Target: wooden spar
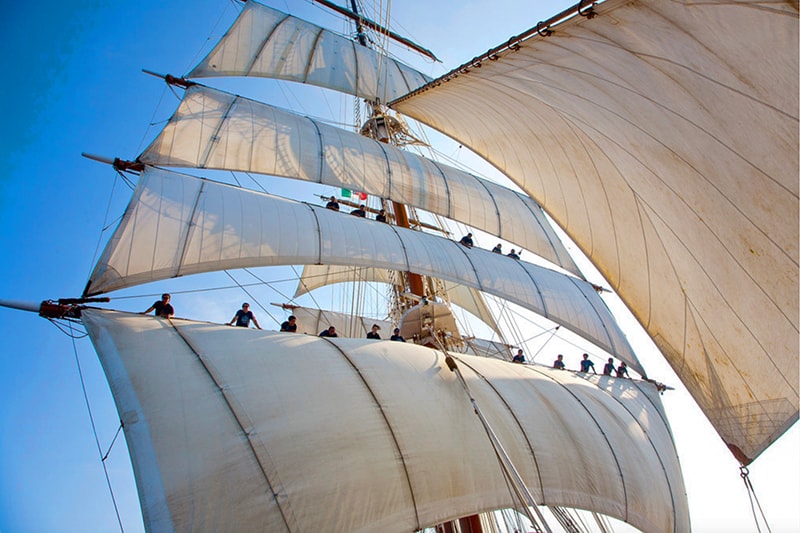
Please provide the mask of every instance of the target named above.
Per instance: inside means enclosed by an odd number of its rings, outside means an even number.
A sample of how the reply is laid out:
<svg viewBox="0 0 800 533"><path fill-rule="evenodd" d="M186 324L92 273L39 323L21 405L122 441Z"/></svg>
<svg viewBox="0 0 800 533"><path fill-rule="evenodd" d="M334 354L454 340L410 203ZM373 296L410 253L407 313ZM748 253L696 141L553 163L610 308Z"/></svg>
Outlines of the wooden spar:
<svg viewBox="0 0 800 533"><path fill-rule="evenodd" d="M358 25L359 23L382 34L386 35L425 56L437 62L441 62L432 52L399 35L360 15L326 0L313 0L343 15L356 21Z"/></svg>
<svg viewBox="0 0 800 533"><path fill-rule="evenodd" d="M110 158L93 154L82 152L82 156L92 160L111 165L113 166L115 170L122 171L142 172L144 169L144 164L137 161L133 161L123 160L119 158Z"/></svg>

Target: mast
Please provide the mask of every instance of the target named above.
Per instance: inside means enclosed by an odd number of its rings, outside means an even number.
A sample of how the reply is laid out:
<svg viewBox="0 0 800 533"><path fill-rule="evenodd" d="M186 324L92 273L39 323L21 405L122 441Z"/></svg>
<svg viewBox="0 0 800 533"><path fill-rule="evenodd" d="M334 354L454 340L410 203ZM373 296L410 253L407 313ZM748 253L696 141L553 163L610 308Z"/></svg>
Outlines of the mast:
<svg viewBox="0 0 800 533"><path fill-rule="evenodd" d="M380 26L364 18L359 14L356 0L350 0L352 9L351 13L325 0L315 0L349 17L355 21L358 41L363 46L368 46L363 24L367 24L370 28L385 34L433 58L431 52L420 50L416 45ZM387 144L394 144L389 121L386 120L386 114L379 102L370 102L372 109L372 114L361 129L361 134ZM421 275L411 272L406 272L405 277L408 284L408 290L414 295L426 296L425 284ZM397 225L406 228L411 228L406 206L400 203L392 201L394 216ZM400 298L407 299L401 295Z"/></svg>
<svg viewBox="0 0 800 533"><path fill-rule="evenodd" d="M391 116L387 116L386 110L377 102L372 102L372 114L362 129L362 134L367 135L383 143L389 144L395 137L392 133L392 126L405 130L405 125L396 120L390 123ZM459 530L465 533L484 533L479 514L472 514L453 521L445 522L436 526L436 533L447 533ZM412 294L423 296L423 300L419 305L427 305L427 294L423 277L419 274L409 271L404 273L408 284L408 288ZM408 213L405 205L392 200L392 204L396 225L406 228L410 228ZM359 15L356 0L350 0L355 17L358 41L363 46L367 46L362 23L364 19ZM431 339L427 345L434 347L436 340L440 341L431 321L430 326ZM400 294L397 298L403 300L406 305L401 304L403 309L410 309L409 298ZM415 46L410 45L416 50L421 52L429 57L435 58L431 53L421 50ZM387 30L379 29L394 38L398 38ZM328 5L327 0L315 0ZM420 319L425 316L423 312L419 312ZM426 324L420 320L420 325L424 328ZM400 41L408 44L408 41Z"/></svg>

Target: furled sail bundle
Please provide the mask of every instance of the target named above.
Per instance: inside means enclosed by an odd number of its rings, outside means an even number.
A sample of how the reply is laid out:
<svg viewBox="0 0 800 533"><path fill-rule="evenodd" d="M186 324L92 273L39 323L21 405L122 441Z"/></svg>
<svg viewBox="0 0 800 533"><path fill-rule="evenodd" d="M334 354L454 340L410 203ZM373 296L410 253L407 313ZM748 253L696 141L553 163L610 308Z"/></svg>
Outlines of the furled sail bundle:
<svg viewBox="0 0 800 533"><path fill-rule="evenodd" d="M388 270L368 267L351 267L331 265L305 265L294 297L296 298L318 288L332 284L359 281L375 282L389 284L393 282ZM474 315L502 337L500 329L491 311L477 289L442 280L443 289L450 303L458 306Z"/></svg>
<svg viewBox="0 0 800 533"><path fill-rule="evenodd" d="M483 230L522 247L579 276L579 271L545 217L539 205L525 195L459 170L380 142L276 107L206 87L195 85L188 88L181 104L164 129L138 159L149 165L218 169L253 172L310 181L364 192L444 216Z"/></svg>
<svg viewBox="0 0 800 533"><path fill-rule="evenodd" d="M377 267L427 275L472 287L508 300L563 325L622 360L644 376L644 371L612 315L592 286L585 281L538 266L479 249L467 249L454 241L412 230L348 215L220 183L148 167L141 175L132 199L118 227L110 239L90 278L85 294L93 295L139 284L184 275L228 269L278 265L323 264Z"/></svg>
<svg viewBox="0 0 800 533"><path fill-rule="evenodd" d="M333 523L341 531L413 531L467 514L516 506L489 441L462 387L438 351L405 343L356 339L324 339L307 335L248 330L182 320L162 320L135 314L89 309L82 316L107 375L125 429L147 530L328 531ZM622 519L643 531L680 532L689 530L688 508L678 460L658 395L650 384L604 377L583 378L573 373L462 355L456 357L467 384L539 504L587 509ZM138 350L143 343L161 350Z"/></svg>
<svg viewBox="0 0 800 533"><path fill-rule="evenodd" d="M429 77L398 61L354 41L305 21L253 1L248 1L231 28L210 53L189 73L188 77L243 76L267 77L300 82L328 88L374 101L386 102L408 93L430 81Z"/></svg>
<svg viewBox="0 0 800 533"><path fill-rule="evenodd" d="M486 158L540 203L595 264L641 322L736 457L745 464L754 459L798 419L798 59L798 2L729 1L681 2L609 0L592 7L593 17L576 16L546 31L531 30L521 42L493 50L411 96L391 104L393 108L455 138Z"/></svg>

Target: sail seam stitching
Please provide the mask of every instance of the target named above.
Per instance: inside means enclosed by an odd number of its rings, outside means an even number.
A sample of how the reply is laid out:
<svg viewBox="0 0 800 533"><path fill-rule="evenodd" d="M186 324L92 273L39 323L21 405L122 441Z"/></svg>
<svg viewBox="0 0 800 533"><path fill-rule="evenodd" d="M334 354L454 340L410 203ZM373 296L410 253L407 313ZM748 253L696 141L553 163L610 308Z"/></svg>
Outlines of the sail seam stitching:
<svg viewBox="0 0 800 533"><path fill-rule="evenodd" d="M316 54L319 42L325 30L320 27L313 44L311 48L310 54L307 60L305 70L303 74L302 81L303 83L307 83L308 77L311 70L313 60Z"/></svg>
<svg viewBox="0 0 800 533"><path fill-rule="evenodd" d="M445 216L448 218L453 218L452 213L453 208L452 208L454 200L452 197L452 195L446 174L437 162L421 157L422 161L423 159L432 163L439 173L444 184L446 193L447 201L447 213Z"/></svg>
<svg viewBox="0 0 800 533"><path fill-rule="evenodd" d="M183 334L171 319L170 324L177 334L196 357L220 393L222 398L247 441L249 447L263 475L283 519L288 531L298 531L290 523L296 525L297 523L290 506L288 498L282 503L267 472L268 467L265 466L264 461L271 462L269 454L262 442L260 446L267 457L262 458L257 451L251 434L247 430L239 414L232 404L232 399L220 383L214 373L199 352ZM285 496L285 491L278 475L276 467L272 466L271 468L277 481L277 485L280 489ZM254 427L251 421L246 420L250 428ZM241 414L243 418L247 418L246 412Z"/></svg>
<svg viewBox="0 0 800 533"><path fill-rule="evenodd" d="M459 363L464 365L472 371L484 381L494 392L503 404L516 423L521 433L524 437L532 456L536 469L542 496L541 504L546 506L545 487L541 475L541 470L537 459L535 450L521 422L505 398L495 387L493 383L471 365L458 357L454 357Z"/></svg>
<svg viewBox="0 0 800 533"><path fill-rule="evenodd" d="M611 454L614 459L620 479L624 496L625 506L625 519L626 523L628 519L628 500L627 489L621 465L614 449L600 423L590 410L572 390L563 383L535 368L529 365L529 370L547 378L551 380L560 386L570 395L574 398L592 420L605 441ZM583 378L585 379L591 383L588 378Z"/></svg>
<svg viewBox="0 0 800 533"><path fill-rule="evenodd" d="M540 298L542 307L543 315L547 318L555 321L553 316L549 313L546 302L540 287L535 278L528 270L525 266L521 261L517 260L519 267L523 269L523 270L531 281L536 291Z"/></svg>
<svg viewBox="0 0 800 533"><path fill-rule="evenodd" d="M399 241L402 248L404 257L405 257L405 261L407 272L415 272L411 268L411 264L409 258L408 253L405 242L400 233L397 226L389 224L389 227L395 234Z"/></svg>
<svg viewBox="0 0 800 533"><path fill-rule="evenodd" d="M584 290L585 286L579 285L576 279L568 277L567 278L571 284L572 283L587 302L596 315L606 334L611 351L611 353L619 357L620 357L619 351L615 344L612 335L610 334L608 326L602 316L597 309L594 302L586 296ZM644 373L644 369L638 364L636 370ZM598 295L598 301L605 303L602 299ZM645 373L641 374L646 377ZM638 363L638 359L634 362ZM633 363L631 360L629 363ZM611 314L609 310L609 315Z"/></svg>
<svg viewBox="0 0 800 533"><path fill-rule="evenodd" d="M317 239L318 248L317 265L322 265L322 252L323 242L321 224L318 216L315 207L305 203L310 210L314 218L315 226L316 224L318 238Z"/></svg>
<svg viewBox="0 0 800 533"><path fill-rule="evenodd" d="M501 212L496 199L494 195L486 183L482 180L472 174L466 173L469 176L475 181L476 181L484 188L492 202L495 208L495 213L497 218L498 228L498 235L501 236L503 235L503 224L502 219Z"/></svg>
<svg viewBox="0 0 800 533"><path fill-rule="evenodd" d="M661 456L646 429L639 420L621 400L612 394L611 396L627 411L628 411L647 436L648 440L655 451L665 477L670 494L672 504L673 516L673 531L677 531L678 520L673 487ZM670 437L670 442L677 458L677 450L675 450L674 437L666 420L661 414L660 410L650 398L642 389L637 382L632 380L632 385L639 391L649 404L653 406L662 422Z"/></svg>
<svg viewBox="0 0 800 533"><path fill-rule="evenodd" d="M207 183L205 179L201 179L201 183L192 208L192 212L187 222L186 231L180 257L178 261L174 277L179 277L183 265L187 254L192 229L195 225L195 216L196 216L199 204Z"/></svg>
<svg viewBox="0 0 800 533"><path fill-rule="evenodd" d="M312 124L317 134L319 159L318 170L316 182L321 184L325 184L323 178L323 174L325 155L325 150L324 139L321 131L317 122L313 119L309 117L304 117Z"/></svg>
<svg viewBox="0 0 800 533"><path fill-rule="evenodd" d="M394 430L386 412L380 402L374 390L370 385L365 376L358 367L344 350L329 338L321 338L328 343L338 351L356 373L371 396L386 425L396 449L405 474L414 511L417 530L422 529L413 487L410 475L404 454Z"/></svg>
<svg viewBox="0 0 800 533"><path fill-rule="evenodd" d="M353 40L349 40L351 44L352 48L353 57L354 75L355 86L353 91L356 95L362 97L364 96L359 94L361 89L360 85L361 79L359 71L359 62L357 48L356 49L357 43Z"/></svg>
<svg viewBox="0 0 800 533"><path fill-rule="evenodd" d="M250 61L250 63L245 70L245 76L250 76L252 70L256 63L274 34L283 26L285 22L293 17L286 13L285 16L279 21L262 41L258 49ZM246 4L246 8L252 5L260 5L253 2Z"/></svg>
<svg viewBox="0 0 800 533"><path fill-rule="evenodd" d="M482 291L484 290L483 284L481 278L475 265L470 258L465 247L459 243L456 243L452 241L447 241L454 245L460 250L472 268L472 270L478 285L478 289Z"/></svg>
<svg viewBox="0 0 800 533"><path fill-rule="evenodd" d="M198 161L198 168L206 168L212 151L219 141L219 134L226 122L234 106L239 101L239 96L233 94L233 96L211 134L203 155ZM201 122L203 119L201 116Z"/></svg>
<svg viewBox="0 0 800 533"><path fill-rule="evenodd" d="M391 163L389 159L388 153L386 149L387 144L386 144L377 141L377 145L383 155L384 159L386 163L386 190L383 192L387 195L385 197L391 200L391 195L392 197L394 175Z"/></svg>

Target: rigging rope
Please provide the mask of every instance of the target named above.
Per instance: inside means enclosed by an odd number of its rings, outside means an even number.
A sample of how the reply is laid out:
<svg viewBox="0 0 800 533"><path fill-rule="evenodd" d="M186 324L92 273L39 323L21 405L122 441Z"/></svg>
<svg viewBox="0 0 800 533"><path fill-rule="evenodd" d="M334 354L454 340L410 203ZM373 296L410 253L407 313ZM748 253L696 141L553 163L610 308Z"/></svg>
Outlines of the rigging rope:
<svg viewBox="0 0 800 533"><path fill-rule="evenodd" d="M510 481L515 493L522 504L528 518L532 524L537 524L537 520L529 512L532 508L547 533L552 533L530 492L508 456L499 440L479 407L454 359L449 353L435 331L430 328L430 334L446 357L445 360L448 367L455 375L468 397L475 413L478 417L485 430L501 466L503 473Z"/></svg>
<svg viewBox="0 0 800 533"><path fill-rule="evenodd" d="M601 519L601 515L595 512L592 512L592 516L593 516L601 532L602 533L608 533L608 531L605 526L605 525Z"/></svg>
<svg viewBox="0 0 800 533"><path fill-rule="evenodd" d="M111 483L105 460L110 452L109 446L109 452L104 455L100 444L96 426L89 400L84 378L81 367L74 335L71 335L72 345L79 377L81 384L83 394L97 448L100 457L108 488L114 508L121 533L124 529L116 499ZM71 332L72 330L72 324L70 321L69 326ZM113 446L113 440L111 445Z"/></svg>
<svg viewBox="0 0 800 533"><path fill-rule="evenodd" d="M241 285L232 275L228 270L223 271L230 277L232 281L237 284L242 291L246 294L274 321L278 324L282 322L277 319L270 313L268 309L263 306L254 295Z"/></svg>
<svg viewBox="0 0 800 533"><path fill-rule="evenodd" d="M581 533L581 530L565 508L557 506L550 506L550 510L557 520L567 533Z"/></svg>
<svg viewBox="0 0 800 533"><path fill-rule="evenodd" d="M757 506L763 520L766 528L771 533L771 528L770 528L765 515L756 495L754 488L749 478L749 469L745 466L740 466L740 475L745 485L750 502L751 510L753 514L754 520L758 531L761 532L759 521L754 505L754 501Z"/></svg>

